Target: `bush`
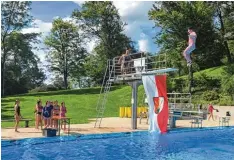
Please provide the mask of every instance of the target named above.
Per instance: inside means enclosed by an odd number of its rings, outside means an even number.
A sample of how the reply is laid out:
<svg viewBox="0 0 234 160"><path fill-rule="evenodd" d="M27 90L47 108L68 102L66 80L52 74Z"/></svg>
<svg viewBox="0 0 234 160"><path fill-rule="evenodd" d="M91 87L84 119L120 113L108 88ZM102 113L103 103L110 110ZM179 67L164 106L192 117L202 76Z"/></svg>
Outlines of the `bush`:
<svg viewBox="0 0 234 160"><path fill-rule="evenodd" d="M58 89L53 85L49 84L48 86L47 84L47 91L57 91Z"/></svg>
<svg viewBox="0 0 234 160"><path fill-rule="evenodd" d="M175 78L177 79L172 79L174 80L170 83L169 88L170 86L169 91L172 92L172 91L179 92L184 92L184 90L188 84L186 80L187 79L179 78Z"/></svg>
<svg viewBox="0 0 234 160"><path fill-rule="evenodd" d="M51 84L49 85L44 85L46 84L39 86L41 87L36 87L36 88L29 91L29 93L35 93L42 92L53 91L57 91L58 89L52 85Z"/></svg>
<svg viewBox="0 0 234 160"><path fill-rule="evenodd" d="M208 76L204 73L200 74L198 76L194 77L194 87L196 87L196 90L207 89L213 89L220 88L221 82L219 79L216 79Z"/></svg>
<svg viewBox="0 0 234 160"><path fill-rule="evenodd" d="M210 101L220 100L218 99L220 98L218 93L217 92L213 90L214 91L205 91L202 96L203 98L203 100Z"/></svg>
<svg viewBox="0 0 234 160"><path fill-rule="evenodd" d="M234 105L234 101L233 97L226 94L221 94L220 96L220 100L219 105L222 106L233 106Z"/></svg>

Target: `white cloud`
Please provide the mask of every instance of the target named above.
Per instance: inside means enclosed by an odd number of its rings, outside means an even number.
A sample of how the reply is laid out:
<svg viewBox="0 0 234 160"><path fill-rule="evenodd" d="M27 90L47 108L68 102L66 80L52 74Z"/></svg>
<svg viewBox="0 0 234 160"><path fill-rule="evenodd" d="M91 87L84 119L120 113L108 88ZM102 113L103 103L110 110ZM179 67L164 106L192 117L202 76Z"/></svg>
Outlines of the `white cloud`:
<svg viewBox="0 0 234 160"><path fill-rule="evenodd" d="M50 31L50 30L52 27L52 22L45 22L41 20L37 19L33 21L33 26L28 28L24 28L22 31L22 33L40 33L40 32L44 34L45 33L51 32Z"/></svg>
<svg viewBox="0 0 234 160"><path fill-rule="evenodd" d="M72 1L75 3L79 5L80 6L82 6L83 3L84 5L85 1Z"/></svg>
<svg viewBox="0 0 234 160"><path fill-rule="evenodd" d="M152 32L150 31L149 33L145 33L144 29L149 31L149 30L153 30L153 26L154 26L153 22L149 20L148 15L148 11L151 9L154 2L138 1L114 1L113 3L119 11L122 20L128 24L125 27L124 33L128 36L132 38L133 41L137 42L139 49L139 50L144 51L155 52L155 45L152 38L152 37L156 36L151 34Z"/></svg>
<svg viewBox="0 0 234 160"><path fill-rule="evenodd" d="M139 50L145 52L149 51L150 50L149 45L149 41L146 39L142 39L138 41L139 46Z"/></svg>

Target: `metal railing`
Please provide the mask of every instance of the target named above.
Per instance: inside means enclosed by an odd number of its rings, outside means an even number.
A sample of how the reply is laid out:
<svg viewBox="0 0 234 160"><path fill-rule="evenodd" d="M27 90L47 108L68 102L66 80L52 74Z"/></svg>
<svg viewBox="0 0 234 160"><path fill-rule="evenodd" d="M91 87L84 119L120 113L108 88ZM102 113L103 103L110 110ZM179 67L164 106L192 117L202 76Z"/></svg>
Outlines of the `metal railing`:
<svg viewBox="0 0 234 160"><path fill-rule="evenodd" d="M168 95L167 93L168 97L169 109L172 110L178 110L176 109L183 110L196 110L195 106L193 105L191 101L192 101L191 94L189 93L168 93Z"/></svg>
<svg viewBox="0 0 234 160"><path fill-rule="evenodd" d="M146 53L136 53L134 54L130 54L130 55L123 57L129 60L122 60L122 62L120 62L120 60L121 56L115 57L109 65L113 65L114 67L112 78L116 78L117 76L124 75L140 74L149 72L168 68L167 66L166 59L166 54L150 55Z"/></svg>

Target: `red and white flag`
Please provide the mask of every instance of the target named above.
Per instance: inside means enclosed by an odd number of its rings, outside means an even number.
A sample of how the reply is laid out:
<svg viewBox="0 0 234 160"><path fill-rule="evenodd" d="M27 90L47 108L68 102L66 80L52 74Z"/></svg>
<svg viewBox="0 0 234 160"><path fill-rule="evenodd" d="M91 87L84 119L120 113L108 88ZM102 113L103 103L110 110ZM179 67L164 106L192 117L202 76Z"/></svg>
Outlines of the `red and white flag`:
<svg viewBox="0 0 234 160"><path fill-rule="evenodd" d="M144 87L147 97L148 104L149 108L149 119L150 123L149 130L152 131L158 131L162 133L167 132L167 127L169 114L168 103L167 92L166 79L166 75L156 75L158 76L152 75L146 75L142 77Z"/></svg>

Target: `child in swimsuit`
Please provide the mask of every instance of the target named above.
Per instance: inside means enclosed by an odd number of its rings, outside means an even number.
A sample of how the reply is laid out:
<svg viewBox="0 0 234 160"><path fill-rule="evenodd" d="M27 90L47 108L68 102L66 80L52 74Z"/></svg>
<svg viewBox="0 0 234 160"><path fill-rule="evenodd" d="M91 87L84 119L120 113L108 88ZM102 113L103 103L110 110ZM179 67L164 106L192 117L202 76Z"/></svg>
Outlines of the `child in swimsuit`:
<svg viewBox="0 0 234 160"><path fill-rule="evenodd" d="M52 108L49 101L48 102L47 100L46 105L43 109L43 113L42 111L44 122L44 127L46 128L50 126L51 124L50 125L51 121L52 113Z"/></svg>
<svg viewBox="0 0 234 160"><path fill-rule="evenodd" d="M65 105L64 101L63 103L62 101L60 109L60 114L61 118L63 118L67 116L65 115L67 112ZM61 129L66 130L66 122L65 118L62 122L61 120ZM64 129L62 126L64 123Z"/></svg>
<svg viewBox="0 0 234 160"><path fill-rule="evenodd" d="M56 117L60 116L60 105L59 107L57 99L54 103L53 108L53 116L57 116ZM58 128L58 120L53 120L53 124L55 128Z"/></svg>
<svg viewBox="0 0 234 160"><path fill-rule="evenodd" d="M20 106L19 107L20 101L18 100L16 100L14 108L15 112L15 116L14 114L15 120L15 132L18 132L18 130L17 130L20 119L21 119Z"/></svg>
<svg viewBox="0 0 234 160"><path fill-rule="evenodd" d="M37 101L36 116L36 129L40 129L38 127L40 122L41 127L42 129L42 112L43 108L42 103L39 99L39 101Z"/></svg>
<svg viewBox="0 0 234 160"><path fill-rule="evenodd" d="M187 62L187 66L191 66L192 62L191 60L191 56L192 50L193 52L196 48L196 47L195 45L197 36L193 29L193 28L190 27L188 30L189 36L188 47L184 50L183 54Z"/></svg>

